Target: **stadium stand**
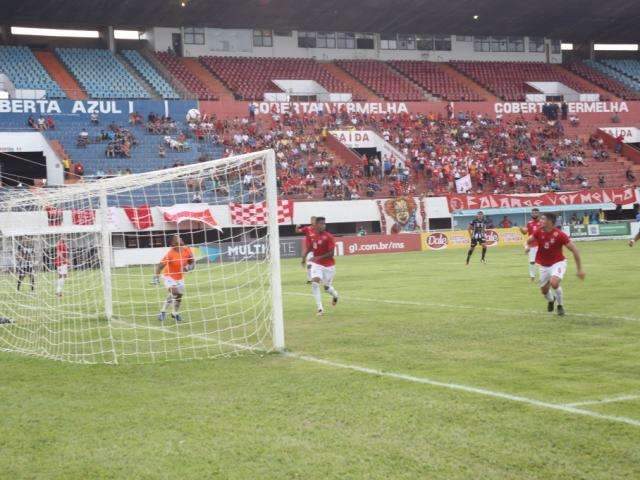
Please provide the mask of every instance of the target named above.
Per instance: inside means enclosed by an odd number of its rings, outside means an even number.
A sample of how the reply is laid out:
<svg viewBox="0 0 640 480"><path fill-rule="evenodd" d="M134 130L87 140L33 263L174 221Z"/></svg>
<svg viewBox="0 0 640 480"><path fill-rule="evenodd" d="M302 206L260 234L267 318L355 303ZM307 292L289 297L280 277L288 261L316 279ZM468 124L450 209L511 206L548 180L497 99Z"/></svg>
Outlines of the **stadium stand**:
<svg viewBox="0 0 640 480"><path fill-rule="evenodd" d="M571 61L566 64L567 68L578 75L619 97L625 100L640 100L640 93L633 91L625 85L611 77L603 70L609 68L596 62L588 61L583 62L579 61Z"/></svg>
<svg viewBox="0 0 640 480"><path fill-rule="evenodd" d="M585 63L615 79L632 90L640 92L640 82L631 74L632 70L628 70L633 65L633 61L613 60L600 60L598 61L586 60ZM628 63L622 63L624 62L630 62Z"/></svg>
<svg viewBox="0 0 640 480"><path fill-rule="evenodd" d="M640 61L633 59L605 59L599 61L604 64L639 83L640 83ZM634 89L638 90L637 85Z"/></svg>
<svg viewBox="0 0 640 480"><path fill-rule="evenodd" d="M101 49L67 48L57 48L56 53L65 65L92 98L149 98L149 95L145 89L126 69L109 50Z"/></svg>
<svg viewBox="0 0 640 480"><path fill-rule="evenodd" d="M155 54L158 59L177 80L190 92L197 98L201 100L217 100L218 98L198 77L185 66L181 59L170 53L166 52L156 52Z"/></svg>
<svg viewBox="0 0 640 480"><path fill-rule="evenodd" d="M452 61L451 65L459 71L472 79L502 99L508 101L525 101L525 94L530 90L525 82L546 81L553 81L560 82L579 92L584 92L584 87L569 75L549 64L538 62L484 62L462 61Z"/></svg>
<svg viewBox="0 0 640 480"><path fill-rule="evenodd" d="M274 83L273 80L314 80L331 93L350 93L348 87L342 82L337 79L319 63L312 59L217 57L206 56L200 58L201 63L207 67L212 73L222 80L227 87L232 90L238 99L255 100L263 100L265 92L282 92Z"/></svg>
<svg viewBox="0 0 640 480"><path fill-rule="evenodd" d="M450 76L436 62L416 61L392 61L388 62L391 66L401 73L409 78L432 95L441 99L451 101L480 101L484 99L469 88Z"/></svg>
<svg viewBox="0 0 640 480"><path fill-rule="evenodd" d="M426 101L427 99L419 87L413 83L408 79L392 69L388 65L383 62L375 60L340 60L335 63L378 95L389 101Z"/></svg>
<svg viewBox="0 0 640 480"><path fill-rule="evenodd" d="M180 97L171 86L153 67L137 50L123 50L121 53L124 58L129 62L139 75L164 99L177 99Z"/></svg>
<svg viewBox="0 0 640 480"><path fill-rule="evenodd" d="M17 89L30 89L45 90L48 98L66 98L66 94L57 83L55 83L48 73L29 48L25 46L6 46L0 46L0 73L5 73Z"/></svg>

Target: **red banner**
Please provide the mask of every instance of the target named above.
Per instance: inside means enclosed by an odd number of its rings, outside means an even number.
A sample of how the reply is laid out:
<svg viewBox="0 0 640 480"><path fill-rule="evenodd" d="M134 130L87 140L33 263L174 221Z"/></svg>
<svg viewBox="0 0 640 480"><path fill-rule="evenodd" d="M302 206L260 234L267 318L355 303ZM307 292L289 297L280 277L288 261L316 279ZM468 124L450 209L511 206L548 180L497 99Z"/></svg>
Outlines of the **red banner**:
<svg viewBox="0 0 640 480"><path fill-rule="evenodd" d="M360 236L336 237L336 255L354 255L363 254L386 253L417 251L421 249L420 234L400 234L396 235L376 235Z"/></svg>
<svg viewBox="0 0 640 480"><path fill-rule="evenodd" d="M221 230L220 226L213 216L208 205L177 205L172 207L159 207L165 221L170 222L180 223L184 221L193 221L200 222L209 227Z"/></svg>
<svg viewBox="0 0 640 480"><path fill-rule="evenodd" d="M522 208L545 207L610 203L618 205L627 205L636 203L636 195L634 187L624 188L596 189L571 192L548 193L527 195L448 195L448 204L450 211L509 208Z"/></svg>
<svg viewBox="0 0 640 480"><path fill-rule="evenodd" d="M139 207L124 207L125 213L137 230L141 230L149 228L154 225L151 209L148 205L144 205Z"/></svg>
<svg viewBox="0 0 640 480"><path fill-rule="evenodd" d="M266 225L268 212L265 201L251 204L229 203L232 225L241 225L245 226L252 225ZM294 205L294 200L278 200L278 224L289 224L293 221Z"/></svg>
<svg viewBox="0 0 640 480"><path fill-rule="evenodd" d="M95 210L72 210L72 223L75 225L93 225L95 222Z"/></svg>

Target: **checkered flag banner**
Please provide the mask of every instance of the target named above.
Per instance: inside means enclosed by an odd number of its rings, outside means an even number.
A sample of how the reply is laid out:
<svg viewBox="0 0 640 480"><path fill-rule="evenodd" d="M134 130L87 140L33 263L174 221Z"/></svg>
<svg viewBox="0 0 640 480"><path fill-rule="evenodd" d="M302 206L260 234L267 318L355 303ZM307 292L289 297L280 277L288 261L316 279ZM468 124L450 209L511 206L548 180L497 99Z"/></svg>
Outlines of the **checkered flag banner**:
<svg viewBox="0 0 640 480"><path fill-rule="evenodd" d="M249 204L233 203L229 203L232 224L242 226L267 225L267 211L266 202L262 202ZM290 224L293 222L294 202L291 200L278 200L278 224Z"/></svg>

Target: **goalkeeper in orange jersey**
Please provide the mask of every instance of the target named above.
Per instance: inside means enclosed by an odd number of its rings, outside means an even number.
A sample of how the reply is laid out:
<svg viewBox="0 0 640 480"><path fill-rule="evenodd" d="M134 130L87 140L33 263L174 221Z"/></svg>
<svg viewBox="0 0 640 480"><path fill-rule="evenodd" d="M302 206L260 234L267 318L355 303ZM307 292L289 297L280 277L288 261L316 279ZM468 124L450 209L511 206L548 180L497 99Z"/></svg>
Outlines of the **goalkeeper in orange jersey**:
<svg viewBox="0 0 640 480"><path fill-rule="evenodd" d="M152 284L159 284L159 278L161 274L163 281L168 292L168 295L158 316L158 321L165 321L167 309L172 305L172 317L177 323L182 321L179 311L181 303L185 290L184 273L193 270L195 263L194 257L190 248L184 244L184 243L178 234L171 236L170 249L156 267Z"/></svg>

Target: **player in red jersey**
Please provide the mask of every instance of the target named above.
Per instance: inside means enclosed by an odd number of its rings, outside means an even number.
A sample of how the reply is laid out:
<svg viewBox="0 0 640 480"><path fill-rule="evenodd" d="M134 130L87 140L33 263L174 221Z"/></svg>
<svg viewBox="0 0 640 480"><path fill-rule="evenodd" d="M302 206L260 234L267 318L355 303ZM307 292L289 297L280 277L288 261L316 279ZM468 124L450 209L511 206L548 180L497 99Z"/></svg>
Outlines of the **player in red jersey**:
<svg viewBox="0 0 640 480"><path fill-rule="evenodd" d="M585 279L585 274L578 249L568 236L561 230L555 226L557 217L552 213L546 213L542 216L541 227L527 240L530 246L537 242L539 248L536 257L536 262L540 267L540 282L541 292L548 301L548 311L552 313L557 302L557 313L561 316L565 315L563 304L563 291L560 284L566 272L567 262L563 254L563 245L573 253L577 270L577 276L581 279Z"/></svg>
<svg viewBox="0 0 640 480"><path fill-rule="evenodd" d="M310 219L310 224L307 226L298 226L294 229L296 233L301 233L305 235L305 241L303 242L302 263L304 268L306 264L307 274L307 284L311 283L311 263L308 261L311 256L311 252L308 246L310 243L310 238L315 232L314 228L316 221L316 219L313 215Z"/></svg>
<svg viewBox="0 0 640 480"><path fill-rule="evenodd" d="M338 292L333 288L332 284L335 273L335 262L334 255L335 241L333 235L326 231L326 222L324 217L317 217L314 228L315 232L308 240L308 248L312 250L311 265L311 277L312 293L316 301L318 315L323 315L323 307L320 286L323 285L326 292L332 296L332 305L336 305L338 301Z"/></svg>
<svg viewBox="0 0 640 480"><path fill-rule="evenodd" d="M56 245L56 254L54 262L58 276L56 287L56 295L61 298L62 295L63 288L67 275L68 277L69 259L68 248L64 236L59 239Z"/></svg>
<svg viewBox="0 0 640 480"><path fill-rule="evenodd" d="M534 208L531 212L531 220L527 223L526 227L520 227L521 232L528 235L530 237L541 227L540 212L538 208ZM528 255L529 263L529 275L532 282L534 282L536 277L536 257L538 249L538 244L535 242L532 244L527 243L526 247L526 251Z"/></svg>

